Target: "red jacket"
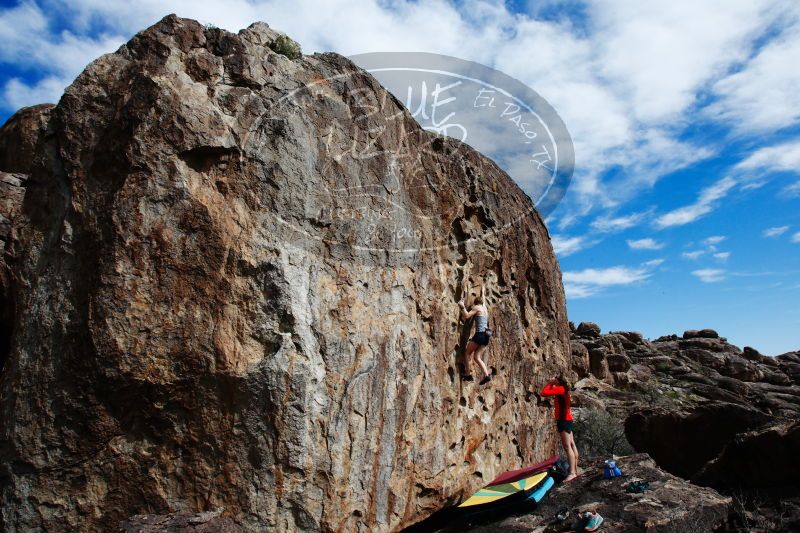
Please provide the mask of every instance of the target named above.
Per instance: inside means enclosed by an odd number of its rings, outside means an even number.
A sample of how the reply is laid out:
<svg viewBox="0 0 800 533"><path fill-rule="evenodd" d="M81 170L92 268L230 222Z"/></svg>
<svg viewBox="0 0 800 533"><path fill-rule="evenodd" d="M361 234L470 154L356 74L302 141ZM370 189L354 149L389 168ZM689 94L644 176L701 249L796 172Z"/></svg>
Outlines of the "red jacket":
<svg viewBox="0 0 800 533"><path fill-rule="evenodd" d="M563 420L572 421L573 419L570 408L571 401L569 392L562 385L554 385L549 383L542 389L541 394L543 397L554 396L555 398L554 406L555 410L554 418L557 420Z"/></svg>

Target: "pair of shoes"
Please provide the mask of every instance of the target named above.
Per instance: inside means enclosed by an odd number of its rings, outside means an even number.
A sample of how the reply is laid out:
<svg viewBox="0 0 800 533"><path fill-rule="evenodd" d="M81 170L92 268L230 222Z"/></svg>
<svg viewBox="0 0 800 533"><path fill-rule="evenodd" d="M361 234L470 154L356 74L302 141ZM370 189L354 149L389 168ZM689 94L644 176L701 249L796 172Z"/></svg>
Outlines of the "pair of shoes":
<svg viewBox="0 0 800 533"><path fill-rule="evenodd" d="M625 492L635 494L643 493L649 490L649 482L640 480L630 482L625 488Z"/></svg>
<svg viewBox="0 0 800 533"><path fill-rule="evenodd" d="M488 383L492 380L492 376L490 375L485 377L479 382L480 385L484 385Z"/></svg>
<svg viewBox="0 0 800 533"><path fill-rule="evenodd" d="M602 517L599 513L586 511L586 512L580 514L579 522L582 527L576 527L575 529L579 531L593 532L598 530L604 519Z"/></svg>
<svg viewBox="0 0 800 533"><path fill-rule="evenodd" d="M464 381L473 381L474 379L474 377L470 374L461 374L461 379Z"/></svg>

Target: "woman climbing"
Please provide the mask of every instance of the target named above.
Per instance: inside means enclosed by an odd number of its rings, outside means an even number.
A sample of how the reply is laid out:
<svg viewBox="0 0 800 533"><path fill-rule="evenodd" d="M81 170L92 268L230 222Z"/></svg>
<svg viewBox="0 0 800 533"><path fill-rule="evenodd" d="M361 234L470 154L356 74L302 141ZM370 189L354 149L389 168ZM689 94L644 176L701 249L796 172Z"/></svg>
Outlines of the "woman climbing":
<svg viewBox="0 0 800 533"><path fill-rule="evenodd" d="M483 361L482 356L490 342L491 332L488 327L488 311L485 303L485 288L482 287L480 295L476 297L471 309L468 312L463 299L458 302L460 309L460 318L465 321L475 317L475 334L469 341L466 348L464 367L465 371L461 378L468 381L474 380L470 372L472 362L475 360L483 372L485 376L480 382L481 385L488 383L492 379L492 375Z"/></svg>
<svg viewBox="0 0 800 533"><path fill-rule="evenodd" d="M554 405L556 428L567 456L570 467L570 472L565 481L570 481L576 478L578 474L578 462L579 456L572 432L573 428L573 419L570 408L571 400L569 383L562 374L551 379L544 387L541 392L541 396L546 397L553 396L555 400Z"/></svg>

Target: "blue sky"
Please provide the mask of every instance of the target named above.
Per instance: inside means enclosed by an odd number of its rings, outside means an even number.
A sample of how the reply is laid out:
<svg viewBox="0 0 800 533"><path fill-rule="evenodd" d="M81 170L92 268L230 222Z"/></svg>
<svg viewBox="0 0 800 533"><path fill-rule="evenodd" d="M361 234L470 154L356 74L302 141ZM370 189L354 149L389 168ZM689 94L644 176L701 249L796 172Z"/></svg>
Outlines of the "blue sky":
<svg viewBox="0 0 800 533"><path fill-rule="evenodd" d="M305 52L334 50L346 55L379 51L424 51L448 54L492 66L530 85L559 111L574 139L577 160L573 184L561 205L547 219L561 263L571 319L596 321L606 330L638 330L651 337L692 328L713 327L733 342L776 354L800 348L800 67L800 4L792 1L664 1L660 0L514 1L275 1L73 0L69 2L42 0L0 3L0 121L21 106L57 100L67 84L96 56L114 50L137 32L171 12L236 31L259 19L299 40Z"/></svg>

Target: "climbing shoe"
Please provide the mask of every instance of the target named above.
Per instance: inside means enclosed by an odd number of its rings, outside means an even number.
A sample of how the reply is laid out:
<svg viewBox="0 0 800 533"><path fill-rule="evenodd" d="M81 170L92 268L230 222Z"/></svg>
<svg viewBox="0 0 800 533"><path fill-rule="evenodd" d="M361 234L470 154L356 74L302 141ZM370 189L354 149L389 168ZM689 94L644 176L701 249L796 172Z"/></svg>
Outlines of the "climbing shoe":
<svg viewBox="0 0 800 533"><path fill-rule="evenodd" d="M474 377L470 374L461 374L461 379L464 381L474 381Z"/></svg>
<svg viewBox="0 0 800 533"><path fill-rule="evenodd" d="M577 532L589 532L598 530L604 519L598 514L600 513L585 511L587 512L581 512L577 514L577 520L573 526L573 530Z"/></svg>
<svg viewBox="0 0 800 533"><path fill-rule="evenodd" d="M649 483L646 481L633 481L625 486L625 491L634 494L638 494L646 492L649 488Z"/></svg>
<svg viewBox="0 0 800 533"><path fill-rule="evenodd" d="M595 512L586 512L582 514L585 521L583 527L583 531L590 532L597 531L603 522L602 516Z"/></svg>
<svg viewBox="0 0 800 533"><path fill-rule="evenodd" d="M484 385L488 383L492 380L492 376L490 375L485 377L479 382L480 385Z"/></svg>

